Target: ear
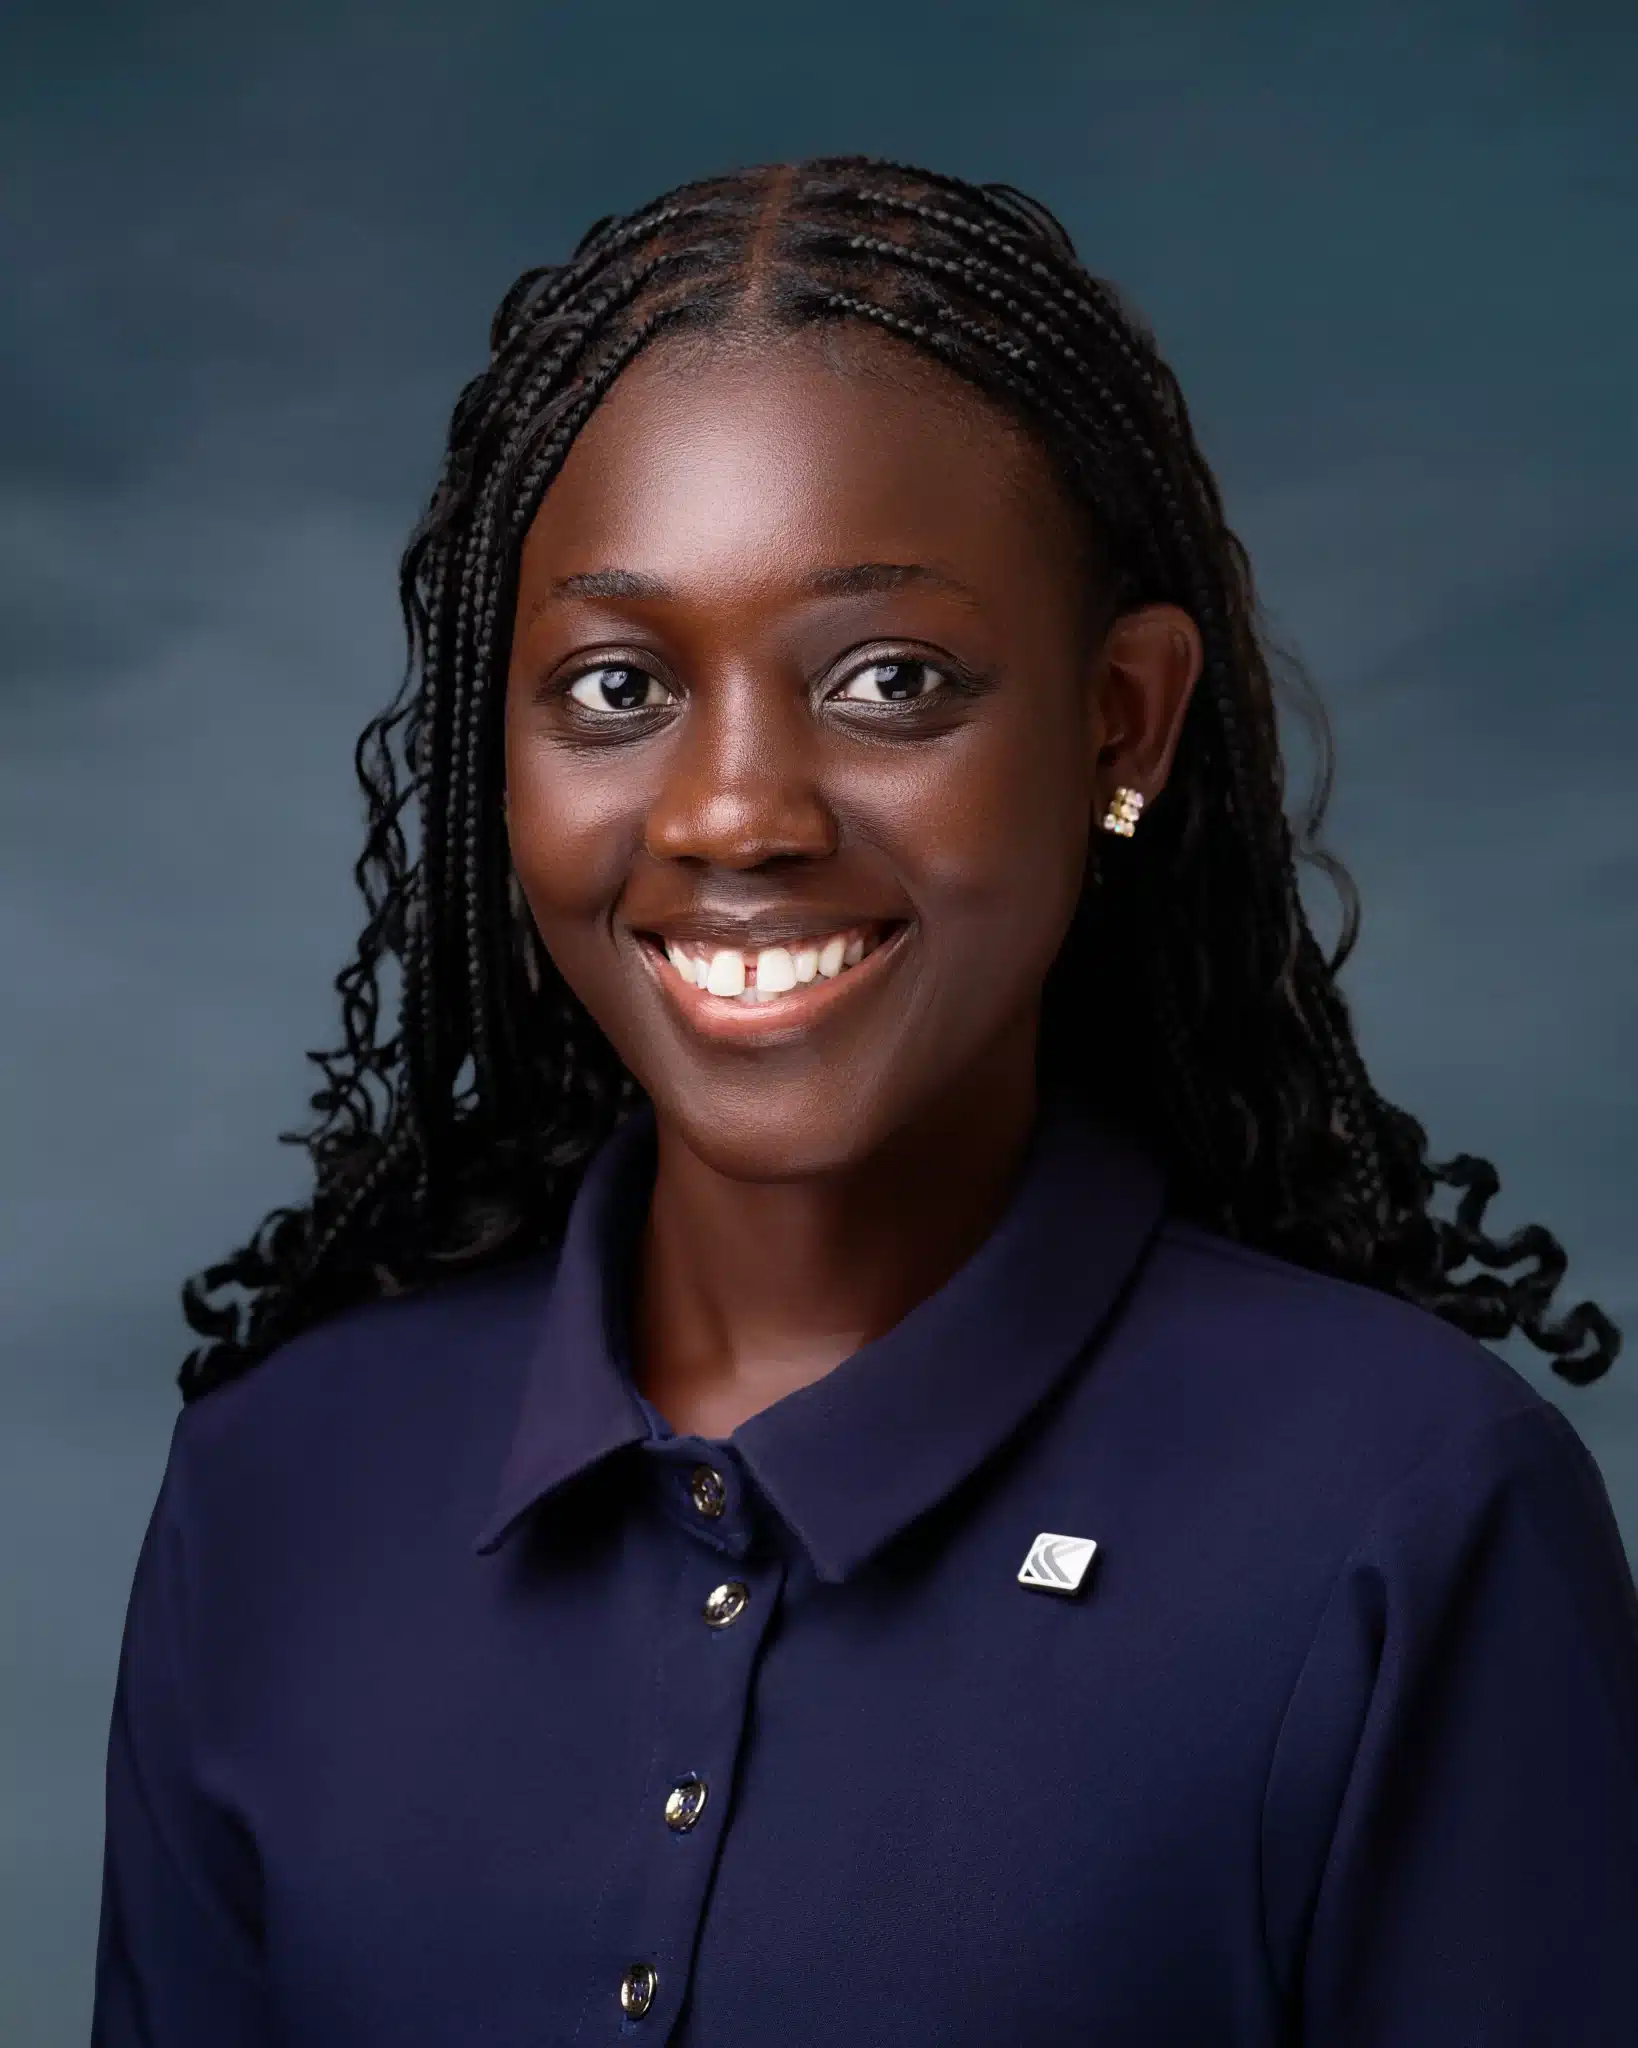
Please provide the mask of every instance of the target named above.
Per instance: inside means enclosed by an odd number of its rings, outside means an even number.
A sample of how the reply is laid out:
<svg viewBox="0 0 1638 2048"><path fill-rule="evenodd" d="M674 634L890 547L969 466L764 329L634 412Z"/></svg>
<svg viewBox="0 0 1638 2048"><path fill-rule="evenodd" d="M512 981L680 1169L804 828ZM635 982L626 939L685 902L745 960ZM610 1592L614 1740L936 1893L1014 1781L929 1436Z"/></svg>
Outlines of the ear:
<svg viewBox="0 0 1638 2048"><path fill-rule="evenodd" d="M1192 693L1203 665L1204 649L1199 629L1189 614L1173 604L1157 604L1119 615L1109 627L1099 652L1093 721L1095 791L1100 814L1116 787L1131 787L1149 802L1164 788Z"/></svg>

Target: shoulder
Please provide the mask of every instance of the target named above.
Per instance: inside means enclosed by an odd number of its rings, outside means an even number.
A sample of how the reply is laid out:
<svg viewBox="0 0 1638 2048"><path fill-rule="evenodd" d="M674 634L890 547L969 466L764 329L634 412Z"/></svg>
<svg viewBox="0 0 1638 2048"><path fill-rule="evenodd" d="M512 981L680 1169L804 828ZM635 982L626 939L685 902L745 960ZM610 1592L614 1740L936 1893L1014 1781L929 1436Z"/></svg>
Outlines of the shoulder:
<svg viewBox="0 0 1638 2048"><path fill-rule="evenodd" d="M1308 1270L1181 1221L1167 1220L1158 1235L1114 1347L1120 1361L1116 1375L1161 1405L1180 1439L1247 1484L1309 1503L1312 1527L1327 1522L1335 1539L1361 1526L1384 1496L1425 1466L1459 1486L1476 1456L1530 1458L1544 1442L1580 1444L1558 1411L1515 1367L1441 1318L1387 1293Z"/></svg>
<svg viewBox="0 0 1638 2048"><path fill-rule="evenodd" d="M292 1512L318 1511L326 1498L348 1502L350 1514L435 1495L463 1463L492 1478L511 1427L534 1336L550 1291L557 1258L550 1253L445 1279L428 1287L352 1306L304 1330L235 1378L186 1404L178 1418L172 1451L173 1486L225 1509L286 1501Z"/></svg>

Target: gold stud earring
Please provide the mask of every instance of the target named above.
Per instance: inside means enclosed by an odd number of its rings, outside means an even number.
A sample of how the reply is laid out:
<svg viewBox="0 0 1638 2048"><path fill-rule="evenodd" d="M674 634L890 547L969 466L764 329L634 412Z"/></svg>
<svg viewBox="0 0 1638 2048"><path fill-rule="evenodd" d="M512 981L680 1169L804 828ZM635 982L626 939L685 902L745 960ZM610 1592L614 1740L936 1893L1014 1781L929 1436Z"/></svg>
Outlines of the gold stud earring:
<svg viewBox="0 0 1638 2048"><path fill-rule="evenodd" d="M1127 786L1119 786L1113 793L1109 807L1100 823L1103 830L1124 837L1132 837L1145 802L1143 795L1135 789Z"/></svg>

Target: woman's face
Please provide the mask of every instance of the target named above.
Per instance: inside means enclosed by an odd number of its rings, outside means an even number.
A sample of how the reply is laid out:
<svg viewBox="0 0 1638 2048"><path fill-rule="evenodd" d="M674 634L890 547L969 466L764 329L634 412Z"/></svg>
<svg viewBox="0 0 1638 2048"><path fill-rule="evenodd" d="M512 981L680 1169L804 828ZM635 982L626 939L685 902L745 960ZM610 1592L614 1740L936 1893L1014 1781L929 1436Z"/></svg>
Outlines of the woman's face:
<svg viewBox="0 0 1638 2048"><path fill-rule="evenodd" d="M674 344L642 356L591 418L541 505L523 548L505 713L508 821L514 863L541 936L557 966L649 1095L664 1126L717 1170L746 1179L784 1179L844 1169L923 1120L1029 1091L1042 985L1079 897L1094 816L1119 780L1159 788L1198 661L1198 637L1183 614L1157 607L1093 641L1080 534L1044 457L1027 437L955 379L868 335L826 345L804 336L747 349Z"/></svg>

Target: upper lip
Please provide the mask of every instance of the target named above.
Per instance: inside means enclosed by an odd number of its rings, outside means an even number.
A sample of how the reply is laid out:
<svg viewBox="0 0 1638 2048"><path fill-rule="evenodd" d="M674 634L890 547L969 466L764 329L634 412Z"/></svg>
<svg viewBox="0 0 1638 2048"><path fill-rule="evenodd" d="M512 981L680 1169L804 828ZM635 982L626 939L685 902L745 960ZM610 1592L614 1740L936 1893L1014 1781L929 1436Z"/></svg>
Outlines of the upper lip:
<svg viewBox="0 0 1638 2048"><path fill-rule="evenodd" d="M870 926L886 926L902 923L904 919L822 908L792 907L733 917L696 913L645 921L630 927L640 935L651 935L676 945L692 943L748 952Z"/></svg>

